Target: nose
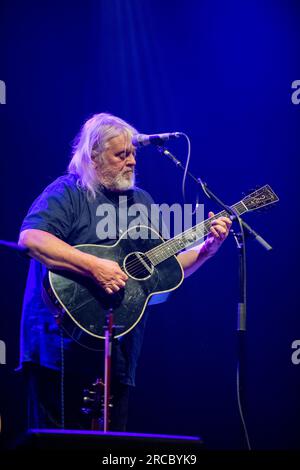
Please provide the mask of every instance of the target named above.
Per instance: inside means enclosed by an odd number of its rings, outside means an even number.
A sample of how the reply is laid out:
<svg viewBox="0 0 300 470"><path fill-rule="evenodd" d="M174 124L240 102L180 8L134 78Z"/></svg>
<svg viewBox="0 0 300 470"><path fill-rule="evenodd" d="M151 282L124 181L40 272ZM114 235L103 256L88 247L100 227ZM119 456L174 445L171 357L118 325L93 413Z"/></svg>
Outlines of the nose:
<svg viewBox="0 0 300 470"><path fill-rule="evenodd" d="M136 165L136 161L134 153L131 152L130 155L128 155L126 163L129 166L134 166Z"/></svg>

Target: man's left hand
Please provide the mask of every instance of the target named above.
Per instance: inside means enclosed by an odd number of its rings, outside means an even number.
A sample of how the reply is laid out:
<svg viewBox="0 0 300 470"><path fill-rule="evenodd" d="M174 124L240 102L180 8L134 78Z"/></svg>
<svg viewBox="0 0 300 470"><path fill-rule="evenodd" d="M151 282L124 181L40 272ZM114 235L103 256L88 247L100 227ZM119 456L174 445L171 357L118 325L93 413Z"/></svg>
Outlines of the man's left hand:
<svg viewBox="0 0 300 470"><path fill-rule="evenodd" d="M229 233L232 222L229 217L221 217L216 219L211 222L210 233L206 240L204 244L205 248L205 252L206 252L208 256L212 256L216 253L227 237ZM214 215L213 211L208 213L209 216L211 219Z"/></svg>

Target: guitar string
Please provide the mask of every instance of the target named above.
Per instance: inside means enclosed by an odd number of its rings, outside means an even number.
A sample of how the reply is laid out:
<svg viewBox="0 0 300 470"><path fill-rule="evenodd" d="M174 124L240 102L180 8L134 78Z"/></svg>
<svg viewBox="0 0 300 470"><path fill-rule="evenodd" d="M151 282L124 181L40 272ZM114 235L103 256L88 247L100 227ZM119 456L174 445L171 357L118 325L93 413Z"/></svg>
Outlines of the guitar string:
<svg viewBox="0 0 300 470"><path fill-rule="evenodd" d="M228 215L228 213L224 210L219 213L213 216L213 217L202 222L171 239L159 245L144 253L143 254L145 255L152 265L158 264L164 260L164 256L161 260L160 258L162 254L167 254L166 259L171 256L167 250L171 249L176 248L175 254L186 246L178 246L181 240L187 237L191 234L197 234L197 238L199 239L197 232L204 227L207 231L203 233L203 238L208 234L210 226L212 221L222 216ZM135 275L143 272L146 268L141 267L141 262L137 259L128 263L127 270L130 269L130 274ZM151 260L152 254L157 258L158 262L154 264L155 260ZM195 239L188 242L192 244L197 240ZM135 267L138 270L134 270ZM237 203L237 205L241 203Z"/></svg>
<svg viewBox="0 0 300 470"><path fill-rule="evenodd" d="M201 238L197 234L200 228L203 229L203 225L207 233L203 232L203 237L207 236L211 225L211 222L222 216L227 216L230 214L224 210L219 213L195 226L192 227L184 232L165 242L143 253L147 258L150 262L154 266L160 263L171 256L173 255L169 255L170 249L176 248L175 254L179 251L187 246L192 244ZM141 262L136 259L130 262L129 262L126 269L130 269L130 274L135 275L143 272L145 268L141 266ZM247 210L249 210L242 200L231 207L238 212L239 216L240 215ZM186 245L180 246L180 244L184 238L189 237L190 234L196 234L196 238L192 240L188 240L189 243ZM157 258L153 260L153 254ZM166 257L161 257L161 255L165 255L166 253Z"/></svg>
<svg viewBox="0 0 300 470"><path fill-rule="evenodd" d="M178 248L175 254L185 246L178 246L179 241L187 237L191 234L197 233L201 227L201 229L205 228L207 233L203 232L203 236L207 236L212 221L220 217L229 214L224 210L210 218L192 227L184 232L169 240L151 249L144 253L151 264L155 265L151 258L153 254L157 259L158 257L158 262L155 264L158 264L163 261L163 259L159 260L160 255L166 253L167 257L172 256L166 250L166 249L170 250L170 248ZM141 265L141 263L139 260L135 260L128 263L127 268L133 269ZM197 240L193 240L189 241L189 245L193 243ZM139 272L137 271L131 274L136 274ZM143 273L143 268L139 271Z"/></svg>
<svg viewBox="0 0 300 470"><path fill-rule="evenodd" d="M177 246L180 240L184 238L189 236L189 234L196 234L200 227L202 230L203 224L207 233L202 234L205 236L208 234L211 223L215 219L228 214L226 211L222 211L211 218L206 220L182 233L178 235L172 239L165 242L142 254L144 254L153 266L157 265L165 259L159 259L162 254L167 254L167 257L173 256L166 251L166 249L170 250L170 248L178 248L175 254L185 246ZM130 262L129 262L126 269L130 269L130 274L135 275L141 273L146 269L141 266L141 262L136 259ZM152 254L158 258L158 261L155 265L152 259L151 261ZM191 244L197 240L193 240L188 243ZM134 268L139 268L135 271Z"/></svg>
<svg viewBox="0 0 300 470"><path fill-rule="evenodd" d="M172 239L162 244L157 246L145 253L148 257L156 254L157 252L157 258L169 248L178 248L178 252L182 246L177 246L180 241L185 238L192 234L196 234L198 239L200 238L197 233L200 227L202 230L203 224L207 233L203 232L203 236L206 236L208 234L212 221L222 216L227 216L230 214L224 210L219 213L215 215L211 218L197 225L178 235ZM231 208L237 211L239 215L249 210L245 205L243 201L239 201L239 202L232 206ZM196 239L192 240L188 240L190 245L194 243ZM160 259L157 261L159 262L163 261L163 257L160 261Z"/></svg>
<svg viewBox="0 0 300 470"><path fill-rule="evenodd" d="M178 235L172 239L155 247L144 254L146 255L151 264L155 265L161 262L171 256L173 256L164 250L176 247L179 250L174 253L175 254L181 249L186 247L184 246L175 247L179 240L183 239L191 233L196 233L200 225L204 225L208 232L211 224L210 223L208 228L206 225L221 216L230 215L224 210L219 213L215 215L211 218L197 225ZM249 210L249 199L254 199L260 195L258 190L247 197L230 207L238 211L239 216L240 215L248 210ZM269 193L269 197L266 197L263 203L260 207L262 207L274 201L273 195ZM134 260L128 264L128 267L132 268L138 266L141 264L139 260ZM152 256L153 254L158 258L158 262L154 264L149 257L149 255ZM159 259L160 255L165 252L168 256L165 258ZM197 239L192 240L190 244L194 243ZM203 238L208 234L204 233ZM248 206L244 203L248 202ZM201 237L197 237L198 239Z"/></svg>
<svg viewBox="0 0 300 470"><path fill-rule="evenodd" d="M163 246L159 245L148 251L144 253L142 253L152 265L156 265L163 261L163 257L161 260L160 258L162 254L167 254L168 257L172 256L165 250L170 250L170 248L176 247L179 241L179 237L177 240L173 239L166 242L162 243ZM134 275L145 270L146 269L141 266L142 262L137 259L129 262L126 266L126 270L131 272L130 274ZM190 228L189 231L184 232L184 234L181 234L181 238L186 237L191 230ZM179 246L176 252L183 248ZM153 259L153 254L156 259ZM135 268L138 268L136 272ZM192 231L195 232L196 230Z"/></svg>
<svg viewBox="0 0 300 470"><path fill-rule="evenodd" d="M178 241L191 233L195 233L203 223L206 229L208 231L212 221L220 217L225 215L229 215L228 211L223 210L219 213L215 215L211 218L195 226L183 233L175 237L171 240L152 249L145 253L151 255L155 250L159 254L164 250L166 246L171 247L175 242L175 247ZM249 198L253 200L261 195L258 190L251 195L235 204L231 208L237 211L239 216L240 215L249 210L253 209L253 205L251 208L251 201L249 204ZM264 195L266 197L260 205L255 207L257 209L273 202L274 202L274 198L272 194L268 190L268 196ZM194 241L192 239L191 245ZM205 237L208 234L204 234ZM248 208L250 204L250 209ZM209 227L206 226L209 225Z"/></svg>

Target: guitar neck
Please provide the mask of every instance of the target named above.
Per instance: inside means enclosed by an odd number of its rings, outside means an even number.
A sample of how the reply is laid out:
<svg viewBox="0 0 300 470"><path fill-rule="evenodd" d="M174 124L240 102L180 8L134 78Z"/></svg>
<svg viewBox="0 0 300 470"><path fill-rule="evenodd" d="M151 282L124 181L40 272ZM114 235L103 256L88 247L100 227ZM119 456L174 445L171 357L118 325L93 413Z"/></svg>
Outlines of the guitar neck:
<svg viewBox="0 0 300 470"><path fill-rule="evenodd" d="M198 241L204 238L209 234L212 221L220 217L229 215L229 212L223 210L212 217L194 226L171 239L164 242L158 246L148 251L146 254L153 265L156 265L194 244ZM239 216L248 211L248 209L242 201L240 201L231 207Z"/></svg>

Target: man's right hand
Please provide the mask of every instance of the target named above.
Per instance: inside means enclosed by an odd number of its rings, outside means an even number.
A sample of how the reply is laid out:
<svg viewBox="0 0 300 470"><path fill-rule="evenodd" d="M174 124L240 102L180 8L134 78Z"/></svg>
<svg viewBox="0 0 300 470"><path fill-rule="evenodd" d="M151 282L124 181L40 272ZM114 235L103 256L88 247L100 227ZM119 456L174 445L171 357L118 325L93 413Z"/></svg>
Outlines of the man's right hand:
<svg viewBox="0 0 300 470"><path fill-rule="evenodd" d="M115 262L84 253L49 233L38 229L29 229L23 231L20 235L19 245L29 250L29 255L44 264L48 269L57 270L66 270L90 277L109 294L113 294L123 288L128 277L121 269L119 265Z"/></svg>
<svg viewBox="0 0 300 470"><path fill-rule="evenodd" d="M117 292L124 287L128 277L121 269L119 265L115 262L107 259L99 258L93 256L94 259L91 264L91 276L95 282L99 285L104 289L106 293L111 294Z"/></svg>

